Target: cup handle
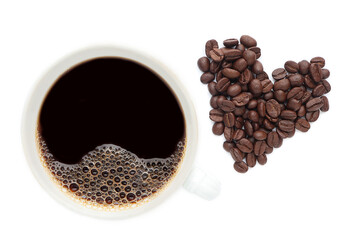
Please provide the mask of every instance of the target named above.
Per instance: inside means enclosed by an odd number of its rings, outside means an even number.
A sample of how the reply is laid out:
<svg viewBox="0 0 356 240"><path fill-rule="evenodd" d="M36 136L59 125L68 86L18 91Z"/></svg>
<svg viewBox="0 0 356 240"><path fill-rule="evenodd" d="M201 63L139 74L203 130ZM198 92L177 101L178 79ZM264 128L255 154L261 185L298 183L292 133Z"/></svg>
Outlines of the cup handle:
<svg viewBox="0 0 356 240"><path fill-rule="evenodd" d="M204 199L208 200L212 200L218 196L221 190L221 184L219 180L214 176L210 174L207 173L200 168L195 166L191 171L188 176L183 185L184 188L188 191L195 194Z"/></svg>

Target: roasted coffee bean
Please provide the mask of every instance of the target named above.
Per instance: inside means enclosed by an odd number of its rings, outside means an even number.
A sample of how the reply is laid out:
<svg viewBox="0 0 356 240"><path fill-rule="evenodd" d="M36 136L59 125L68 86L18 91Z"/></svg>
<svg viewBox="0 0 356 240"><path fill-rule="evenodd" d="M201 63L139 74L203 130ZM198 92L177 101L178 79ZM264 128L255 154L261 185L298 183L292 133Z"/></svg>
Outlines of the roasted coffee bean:
<svg viewBox="0 0 356 240"><path fill-rule="evenodd" d="M242 115L243 119L248 119L249 111L250 110L246 109L245 113Z"/></svg>
<svg viewBox="0 0 356 240"><path fill-rule="evenodd" d="M293 88L288 92L287 97L288 100L292 98L299 100L301 100L304 95L304 90L300 87L295 87Z"/></svg>
<svg viewBox="0 0 356 240"><path fill-rule="evenodd" d="M247 121L245 121L244 124L245 133L249 136L253 136L253 134L254 130L252 125L251 122Z"/></svg>
<svg viewBox="0 0 356 240"><path fill-rule="evenodd" d="M238 129L242 129L242 128L244 125L244 119L241 117L237 117L235 123L235 127Z"/></svg>
<svg viewBox="0 0 356 240"><path fill-rule="evenodd" d="M295 126L294 122L289 120L282 120L278 122L278 128L281 130L286 132L290 132L294 130Z"/></svg>
<svg viewBox="0 0 356 240"><path fill-rule="evenodd" d="M240 37L240 41L244 46L248 48L257 46L257 41L253 38L252 37L247 35L244 35Z"/></svg>
<svg viewBox="0 0 356 240"><path fill-rule="evenodd" d="M227 68L232 68L232 63L227 61L226 60L226 55L225 57L225 61L224 59L221 63L221 67L222 69Z"/></svg>
<svg viewBox="0 0 356 240"><path fill-rule="evenodd" d="M267 119L264 119L263 122L263 127L267 129L267 130L271 130L275 128L275 125Z"/></svg>
<svg viewBox="0 0 356 240"><path fill-rule="evenodd" d="M227 94L231 97L234 97L241 93L241 86L238 84L233 84L229 86L227 90Z"/></svg>
<svg viewBox="0 0 356 240"><path fill-rule="evenodd" d="M216 90L219 92L225 92L228 88L230 85L230 80L227 78L225 77L221 79L217 82L216 86Z"/></svg>
<svg viewBox="0 0 356 240"><path fill-rule="evenodd" d="M226 77L230 79L238 78L240 76L240 72L234 69L230 68L225 68L222 70L222 74Z"/></svg>
<svg viewBox="0 0 356 240"><path fill-rule="evenodd" d="M280 114L281 113L281 109L279 104L276 100L272 99L271 99L266 102L266 110L268 115L273 118L277 118Z"/></svg>
<svg viewBox="0 0 356 240"><path fill-rule="evenodd" d="M288 61L286 62L285 62L284 66L285 70L289 72L290 73L297 73L299 69L299 65L296 62L292 61Z"/></svg>
<svg viewBox="0 0 356 240"><path fill-rule="evenodd" d="M235 97L234 97L232 101L235 105L239 107L248 104L248 103L250 99L249 95L245 92L243 92L241 93Z"/></svg>
<svg viewBox="0 0 356 240"><path fill-rule="evenodd" d="M213 74L209 72L206 72L202 74L200 80L203 84L207 84L213 81L215 77L214 74Z"/></svg>
<svg viewBox="0 0 356 240"><path fill-rule="evenodd" d="M322 79L327 79L330 75L330 71L327 69L322 69Z"/></svg>
<svg viewBox="0 0 356 240"><path fill-rule="evenodd" d="M236 47L236 49L238 49L243 52L244 50L245 52L245 48L246 49L244 45L240 43L240 45L239 43Z"/></svg>
<svg viewBox="0 0 356 240"><path fill-rule="evenodd" d="M257 160L260 165L265 165L267 162L267 158L265 154L261 154L263 155L257 156Z"/></svg>
<svg viewBox="0 0 356 240"><path fill-rule="evenodd" d="M257 97L261 95L262 93L262 86L261 81L260 81L257 79L253 79L249 84L249 89L254 96Z"/></svg>
<svg viewBox="0 0 356 240"><path fill-rule="evenodd" d="M254 154L257 156L259 156L265 153L266 147L267 146L265 141L256 141L254 144Z"/></svg>
<svg viewBox="0 0 356 240"><path fill-rule="evenodd" d="M254 131L258 131L260 126L258 122L252 122L253 129Z"/></svg>
<svg viewBox="0 0 356 240"><path fill-rule="evenodd" d="M244 58L241 58L237 59L237 60L233 62L232 68L240 72L240 73L244 71L247 67L248 66L247 62Z"/></svg>
<svg viewBox="0 0 356 240"><path fill-rule="evenodd" d="M267 145L266 146L265 154L269 154L273 152L273 148Z"/></svg>
<svg viewBox="0 0 356 240"><path fill-rule="evenodd" d="M263 97L265 101L266 100L267 101L273 98L273 96L274 96L272 91L268 91L270 92L265 93Z"/></svg>
<svg viewBox="0 0 356 240"><path fill-rule="evenodd" d="M283 110L282 112L281 110L280 118L287 120L289 120L294 121L297 117L297 113L295 111L289 110Z"/></svg>
<svg viewBox="0 0 356 240"><path fill-rule="evenodd" d="M287 97L287 93L282 90L276 90L278 91L274 91L274 97L278 102L283 103L286 101Z"/></svg>
<svg viewBox="0 0 356 240"><path fill-rule="evenodd" d="M287 106L287 109L294 111L298 111L300 108L302 104L301 100L295 99L296 98L292 98L288 100L287 104L286 108Z"/></svg>
<svg viewBox="0 0 356 240"><path fill-rule="evenodd" d="M240 76L239 81L242 85L243 84L247 85L253 78L253 74L252 73L249 69L245 69L242 73L241 78Z"/></svg>
<svg viewBox="0 0 356 240"><path fill-rule="evenodd" d="M254 52L255 52L256 56L256 60L257 59L261 56L261 49L258 47L251 47L248 49Z"/></svg>
<svg viewBox="0 0 356 240"><path fill-rule="evenodd" d="M210 63L210 72L214 74L216 74L219 70L221 66L221 62L218 63L213 61Z"/></svg>
<svg viewBox="0 0 356 240"><path fill-rule="evenodd" d="M285 69L283 68L279 68L275 69L272 73L272 77L276 80L280 80L286 77L287 75L287 73Z"/></svg>
<svg viewBox="0 0 356 240"><path fill-rule="evenodd" d="M322 99L323 105L320 109L321 111L326 112L329 110L329 102L327 97L326 96L322 96L321 99Z"/></svg>
<svg viewBox="0 0 356 240"><path fill-rule="evenodd" d="M308 112L312 112L318 110L323 106L323 102L321 98L314 98L310 100L306 103L306 108Z"/></svg>
<svg viewBox="0 0 356 240"><path fill-rule="evenodd" d="M299 69L299 73L304 75L308 74L309 70L309 67L310 63L308 61L304 60L303 60L299 62L298 65Z"/></svg>
<svg viewBox="0 0 356 240"><path fill-rule="evenodd" d="M305 91L301 100L303 105L305 103L311 98L311 93L309 91Z"/></svg>
<svg viewBox="0 0 356 240"><path fill-rule="evenodd" d="M222 110L218 109L212 109L209 113L210 119L215 122L222 122L223 120L224 112Z"/></svg>
<svg viewBox="0 0 356 240"><path fill-rule="evenodd" d="M229 100L224 100L220 103L222 104L219 106L221 109L222 110L225 112L230 112L234 111L235 107L235 106L233 102Z"/></svg>
<svg viewBox="0 0 356 240"><path fill-rule="evenodd" d="M245 113L246 109L245 106L240 106L242 107L236 107L234 111L235 116L241 116Z"/></svg>
<svg viewBox="0 0 356 240"><path fill-rule="evenodd" d="M246 134L245 134L244 130L240 129L236 129L233 134L232 137L232 138L234 141L238 141L243 138L245 138Z"/></svg>
<svg viewBox="0 0 356 240"><path fill-rule="evenodd" d="M208 85L208 90L212 96L215 96L219 94L217 90L216 89L216 82L210 82Z"/></svg>
<svg viewBox="0 0 356 240"><path fill-rule="evenodd" d="M217 100L217 104L220 109L222 105L222 103L223 101L228 99L223 95L219 95L221 96L218 96Z"/></svg>
<svg viewBox="0 0 356 240"><path fill-rule="evenodd" d="M298 117L304 117L306 114L306 109L305 105L302 105L298 111L297 114Z"/></svg>
<svg viewBox="0 0 356 240"><path fill-rule="evenodd" d="M212 96L210 100L210 104L212 108L217 109L218 107L217 101L218 97L219 96Z"/></svg>
<svg viewBox="0 0 356 240"><path fill-rule="evenodd" d="M310 122L315 122L319 117L320 112L321 111L317 110L312 112L307 112L305 116L306 120Z"/></svg>
<svg viewBox="0 0 356 240"><path fill-rule="evenodd" d="M256 155L255 157L254 153L248 153L246 157L246 164L250 167L254 167L256 164Z"/></svg>
<svg viewBox="0 0 356 240"><path fill-rule="evenodd" d="M253 110L250 110L248 113L248 118L253 122L258 122L259 120L259 116L257 112Z"/></svg>
<svg viewBox="0 0 356 240"><path fill-rule="evenodd" d="M252 66L252 72L256 74L259 74L265 72L263 71L263 67L262 63L257 60L256 60L254 64Z"/></svg>
<svg viewBox="0 0 356 240"><path fill-rule="evenodd" d="M223 121L226 127L230 127L230 128L234 126L235 122L235 117L233 113L229 112L230 113L225 113L224 116Z"/></svg>
<svg viewBox="0 0 356 240"><path fill-rule="evenodd" d="M258 101L255 99L251 99L247 105L248 110L249 109L253 109L257 107Z"/></svg>
<svg viewBox="0 0 356 240"><path fill-rule="evenodd" d="M232 142L225 141L223 144L223 147L225 151L230 152L235 146L236 145Z"/></svg>
<svg viewBox="0 0 356 240"><path fill-rule="evenodd" d="M237 148L242 152L247 153L249 153L253 151L253 143L249 140L245 138L243 138L239 140L236 144Z"/></svg>
<svg viewBox="0 0 356 240"><path fill-rule="evenodd" d="M210 55L210 51L215 48L218 48L218 44L216 40L214 39L210 39L212 40L209 40L206 42L205 49L206 56L210 58L211 57Z"/></svg>
<svg viewBox="0 0 356 240"><path fill-rule="evenodd" d="M322 73L320 65L316 63L311 63L309 68L309 72L311 77L314 81L315 82L317 83L321 81L322 77Z"/></svg>
<svg viewBox="0 0 356 240"><path fill-rule="evenodd" d="M316 86L316 82L315 84L314 80L310 79L312 78L308 76L310 75L306 75L304 79L304 82L307 87L311 89L314 89Z"/></svg>
<svg viewBox="0 0 356 240"><path fill-rule="evenodd" d="M288 78L283 78L285 79L282 79L274 83L274 88L273 86L274 91L280 90L285 91L287 91L291 86L290 82Z"/></svg>
<svg viewBox="0 0 356 240"><path fill-rule="evenodd" d="M210 55L213 61L215 62L219 62L223 61L224 57L224 54L222 50L220 49L215 48L210 51Z"/></svg>
<svg viewBox="0 0 356 240"><path fill-rule="evenodd" d="M227 142L228 140L229 142L232 141L232 137L234 132L234 129L229 127L225 127L224 130L224 136Z"/></svg>
<svg viewBox="0 0 356 240"><path fill-rule="evenodd" d="M257 140L265 140L267 137L267 133L261 130L257 130L259 131L255 131L253 135L253 137Z"/></svg>
<svg viewBox="0 0 356 240"><path fill-rule="evenodd" d="M233 165L235 170L240 173L246 173L248 171L248 167L246 163L242 161L235 161L234 165Z"/></svg>
<svg viewBox="0 0 356 240"><path fill-rule="evenodd" d="M303 118L299 118L296 122L295 124L295 128L300 131L302 132L306 132L310 129L310 125L308 121Z"/></svg>
<svg viewBox="0 0 356 240"><path fill-rule="evenodd" d="M318 64L322 69L325 65L325 59L321 57L315 57L310 60L310 61L313 65L313 63Z"/></svg>
<svg viewBox="0 0 356 240"><path fill-rule="evenodd" d="M249 66L254 64L256 60L256 56L255 52L254 52L250 50L245 50L242 55L242 56L246 61Z"/></svg>
<svg viewBox="0 0 356 240"><path fill-rule="evenodd" d="M199 57L198 63L197 61L198 66L201 71L205 72L209 71L210 67L210 62L208 58L206 57L201 57L200 59Z"/></svg>
<svg viewBox="0 0 356 240"><path fill-rule="evenodd" d="M229 38L231 39L227 39L223 41L223 45L226 47L231 48L235 47L239 42L238 39L234 38Z"/></svg>
<svg viewBox="0 0 356 240"><path fill-rule="evenodd" d="M222 70L218 71L218 73L216 75L216 80L217 82L225 76L222 74Z"/></svg>
<svg viewBox="0 0 356 240"><path fill-rule="evenodd" d="M269 79L268 74L265 72L262 73L258 74L257 73L256 78L261 81L268 79Z"/></svg>
<svg viewBox="0 0 356 240"><path fill-rule="evenodd" d="M257 111L260 117L265 117L266 113L266 105L265 101L260 101L259 103L258 101L257 107Z"/></svg>
<svg viewBox="0 0 356 240"><path fill-rule="evenodd" d="M283 139L288 138L288 133L279 129L278 127L276 130L276 131L279 136Z"/></svg>
<svg viewBox="0 0 356 240"><path fill-rule="evenodd" d="M221 122L218 122L214 123L214 124L212 128L212 132L216 135L222 135L224 131L224 124Z"/></svg>
<svg viewBox="0 0 356 240"><path fill-rule="evenodd" d="M270 92L273 87L273 83L268 79L264 79L266 80L261 81L262 89L262 93L266 93Z"/></svg>
<svg viewBox="0 0 356 240"><path fill-rule="evenodd" d="M267 137L267 143L270 147L274 148L278 148L282 145L283 141L283 140L280 136L276 131L272 131L274 132L270 132Z"/></svg>
<svg viewBox="0 0 356 240"><path fill-rule="evenodd" d="M313 89L312 94L313 97L319 97L326 93L326 90L323 84L319 83L321 84L317 84L317 86Z"/></svg>
<svg viewBox="0 0 356 240"><path fill-rule="evenodd" d="M330 84L327 80L323 79L321 82L324 87L325 87L326 93L327 93L331 91L331 85Z"/></svg>
<svg viewBox="0 0 356 240"><path fill-rule="evenodd" d="M289 75L288 78L290 82L292 88L293 87L299 87L303 85L304 81L304 80L303 76L297 73L291 75Z"/></svg>
<svg viewBox="0 0 356 240"><path fill-rule="evenodd" d="M224 54L224 59L227 61L231 62L242 57L242 53L241 51L237 49L233 49L225 48L226 49L222 49L222 50Z"/></svg>
<svg viewBox="0 0 356 240"><path fill-rule="evenodd" d="M243 155L242 153L238 148L234 147L230 150L230 153L232 157L235 161L235 162L239 162L243 161Z"/></svg>

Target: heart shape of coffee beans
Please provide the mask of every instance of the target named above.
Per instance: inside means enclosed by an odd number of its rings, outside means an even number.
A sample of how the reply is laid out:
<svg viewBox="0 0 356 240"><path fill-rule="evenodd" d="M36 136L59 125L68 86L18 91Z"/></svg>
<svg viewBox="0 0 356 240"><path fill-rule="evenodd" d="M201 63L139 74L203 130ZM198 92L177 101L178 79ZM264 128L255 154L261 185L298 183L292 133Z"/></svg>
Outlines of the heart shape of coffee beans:
<svg viewBox="0 0 356 240"><path fill-rule="evenodd" d="M229 152L234 160L234 168L237 172L244 173L256 165L256 161L263 166L267 161L267 154L271 153L273 149L281 147L283 139L293 137L296 129L306 133L310 127L310 122L315 122L319 117L320 111L325 112L329 110L328 98L324 95L330 91L331 87L327 79L330 74L329 70L324 69L325 61L322 57L315 57L309 61L303 60L299 62L288 61L284 64L284 68L278 68L272 72L273 82L269 79L268 74L264 71L262 63L258 60L261 55L261 50L257 45L257 40L244 34L239 40L234 38L223 41L224 47L219 48L217 41L212 39L207 42L205 47L206 57L201 57L198 61L198 68L204 72L200 77L201 82L208 85L208 89L212 96L210 104L213 109L210 112L210 118L214 123L212 130L215 135L224 135L226 140L223 145L224 149Z"/></svg>

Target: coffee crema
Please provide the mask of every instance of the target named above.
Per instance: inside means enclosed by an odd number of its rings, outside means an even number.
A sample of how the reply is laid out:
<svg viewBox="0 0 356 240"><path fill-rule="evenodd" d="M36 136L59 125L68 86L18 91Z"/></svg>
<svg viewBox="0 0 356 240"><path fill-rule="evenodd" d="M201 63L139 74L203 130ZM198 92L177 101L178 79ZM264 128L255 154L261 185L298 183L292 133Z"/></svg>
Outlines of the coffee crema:
<svg viewBox="0 0 356 240"><path fill-rule="evenodd" d="M186 141L185 136L185 121L182 109L177 98L173 92L158 75L149 69L135 62L125 59L110 57L94 59L81 63L64 73L56 82L49 91L42 105L38 121L37 142L41 160L56 184L73 199L82 203L88 207L103 209L124 209L133 207L148 201L157 196L170 182L178 171L184 157Z"/></svg>

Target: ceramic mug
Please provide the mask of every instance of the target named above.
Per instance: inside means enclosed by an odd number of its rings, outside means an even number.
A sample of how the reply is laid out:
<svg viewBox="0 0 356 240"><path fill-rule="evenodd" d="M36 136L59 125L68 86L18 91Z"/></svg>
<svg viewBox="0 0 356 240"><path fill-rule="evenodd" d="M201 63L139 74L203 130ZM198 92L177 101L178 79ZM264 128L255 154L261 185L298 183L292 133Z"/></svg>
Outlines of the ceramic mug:
<svg viewBox="0 0 356 240"><path fill-rule="evenodd" d="M25 155L31 170L38 181L47 192L56 200L65 206L77 212L96 217L113 218L123 218L139 214L155 207L172 194L177 189L183 185L187 190L196 194L206 199L212 199L218 195L220 190L220 183L214 178L204 172L199 168L193 166L198 138L198 127L197 120L194 108L188 93L182 84L174 74L166 67L161 63L143 54L133 50L112 46L104 46L90 48L79 51L64 58L47 71L47 73L36 83L29 96L24 108L21 130L23 147ZM147 67L160 76L173 91L177 97L181 105L184 115L186 123L186 151L181 166L176 175L168 184L169 185L154 198L146 203L126 210L108 211L92 209L87 207L83 204L76 202L65 194L62 191L53 181L42 164L36 143L36 132L38 116L43 102L48 92L57 80L64 72L81 63L99 57L116 57L137 62Z"/></svg>

